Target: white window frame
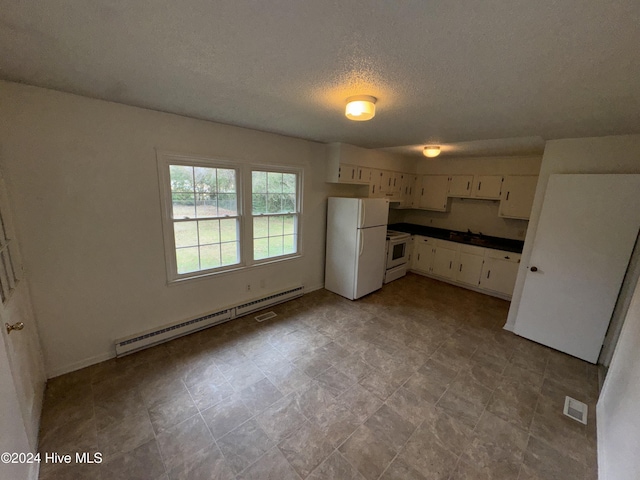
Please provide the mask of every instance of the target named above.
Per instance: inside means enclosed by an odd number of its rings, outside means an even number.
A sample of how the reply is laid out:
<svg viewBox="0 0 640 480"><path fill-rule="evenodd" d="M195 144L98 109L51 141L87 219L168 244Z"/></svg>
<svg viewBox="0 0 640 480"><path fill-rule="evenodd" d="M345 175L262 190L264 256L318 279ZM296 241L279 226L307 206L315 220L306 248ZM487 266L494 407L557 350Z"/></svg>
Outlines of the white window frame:
<svg viewBox="0 0 640 480"><path fill-rule="evenodd" d="M286 165L242 163L241 161L163 151L156 151L161 209L167 279L169 285L235 272L245 269L289 260L301 257L303 253L302 228L303 210L303 180L304 168ZM177 273L176 249L174 236L172 198L170 175L170 165L180 165L210 168L223 168L236 170L236 184L238 204L238 231L240 262L232 265L180 274ZM257 260L253 260L253 230L252 199L252 171L261 171L297 174L296 196L297 216L297 253Z"/></svg>
<svg viewBox="0 0 640 480"><path fill-rule="evenodd" d="M275 165L251 165L248 177L248 186L246 189L248 192L249 207L246 214L249 234L247 237L250 242L250 252L253 265L261 265L284 260L300 257L302 254L302 191L303 169L298 167ZM296 210L293 214L296 218L295 233L296 231L296 253L289 254L255 260L253 257L254 250L253 249L253 220L255 217L274 216L284 216L288 214L276 214L254 215L253 210L252 196L253 190L252 175L253 171L296 174Z"/></svg>
<svg viewBox="0 0 640 480"><path fill-rule="evenodd" d="M244 210L243 206L242 179L242 170L238 164L230 161L189 155L190 156L171 153L158 152L158 168L161 198L166 268L167 266L167 279L169 283L235 270L242 268L245 264L242 245L244 223L243 218ZM174 225L170 170L170 165L182 165L192 167L232 169L236 171L237 216L232 218L238 218L238 237L240 262L235 264L183 273L178 273L177 266L176 248L174 232ZM217 217L221 219L225 217Z"/></svg>

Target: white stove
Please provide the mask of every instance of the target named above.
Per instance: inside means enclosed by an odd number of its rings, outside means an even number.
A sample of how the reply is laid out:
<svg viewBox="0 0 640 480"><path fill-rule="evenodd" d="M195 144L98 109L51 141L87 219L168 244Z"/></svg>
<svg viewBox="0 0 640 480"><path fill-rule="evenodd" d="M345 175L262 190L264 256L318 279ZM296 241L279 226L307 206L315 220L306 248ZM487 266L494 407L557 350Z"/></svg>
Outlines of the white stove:
<svg viewBox="0 0 640 480"><path fill-rule="evenodd" d="M409 246L411 235L407 233L390 230L387 230L387 249L386 268L385 272L384 283L387 283L405 276L408 268Z"/></svg>

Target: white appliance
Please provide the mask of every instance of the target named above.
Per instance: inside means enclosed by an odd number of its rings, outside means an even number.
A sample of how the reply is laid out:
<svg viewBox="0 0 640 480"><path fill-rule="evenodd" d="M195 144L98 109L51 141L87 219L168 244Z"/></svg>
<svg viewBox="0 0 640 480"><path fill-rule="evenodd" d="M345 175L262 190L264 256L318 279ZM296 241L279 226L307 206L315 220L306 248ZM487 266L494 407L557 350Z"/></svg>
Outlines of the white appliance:
<svg viewBox="0 0 640 480"><path fill-rule="evenodd" d="M408 266L409 246L410 234L396 231L387 230L387 242L386 269L384 279L385 284L398 279L406 275Z"/></svg>
<svg viewBox="0 0 640 480"><path fill-rule="evenodd" d="M325 282L326 289L352 300L360 298L382 287L385 270L387 225L389 208L388 199L350 198L330 197L328 201Z"/></svg>

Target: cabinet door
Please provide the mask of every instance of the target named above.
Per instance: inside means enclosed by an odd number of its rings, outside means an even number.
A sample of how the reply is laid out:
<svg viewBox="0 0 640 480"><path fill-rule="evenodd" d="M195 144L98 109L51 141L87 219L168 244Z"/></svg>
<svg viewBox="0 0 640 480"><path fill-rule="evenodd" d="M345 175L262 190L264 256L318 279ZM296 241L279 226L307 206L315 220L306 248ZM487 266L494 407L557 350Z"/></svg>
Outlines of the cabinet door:
<svg viewBox="0 0 640 480"><path fill-rule="evenodd" d="M499 200L503 183L503 176L499 175L482 175L476 177L473 195L476 198Z"/></svg>
<svg viewBox="0 0 640 480"><path fill-rule="evenodd" d="M362 167L358 167L357 170L357 180L359 183L368 184L370 183L371 175L371 170L370 168Z"/></svg>
<svg viewBox="0 0 640 480"><path fill-rule="evenodd" d="M484 257L481 255L460 252L458 259L458 265L456 273L456 281L477 287L479 283L483 265Z"/></svg>
<svg viewBox="0 0 640 480"><path fill-rule="evenodd" d="M413 269L422 272L429 273L432 268L434 252L434 246L432 240L425 237L416 237L415 244Z"/></svg>
<svg viewBox="0 0 640 480"><path fill-rule="evenodd" d="M420 193L420 197L419 208L428 210L443 211L447 211L448 199L447 194L448 196L449 177L442 175L424 175L422 178L422 183Z"/></svg>
<svg viewBox="0 0 640 480"><path fill-rule="evenodd" d="M380 170L372 169L371 172L369 187L369 197L374 198L383 197L384 193L382 187L382 178L383 172Z"/></svg>
<svg viewBox="0 0 640 480"><path fill-rule="evenodd" d="M512 295L518 271L519 263L510 259L491 258L487 257L484 264L480 281L480 287L484 289L500 293L511 296Z"/></svg>
<svg viewBox="0 0 640 480"><path fill-rule="evenodd" d="M450 177L449 190L448 196L452 197L470 197L473 183L473 175L454 175Z"/></svg>
<svg viewBox="0 0 640 480"><path fill-rule="evenodd" d="M520 219L529 219L531 209L535 193L538 177L536 176L506 176L502 191L499 212L500 217Z"/></svg>
<svg viewBox="0 0 640 480"><path fill-rule="evenodd" d="M357 167L353 165L345 164L340 164L338 177L340 183L358 183L356 176L357 174Z"/></svg>
<svg viewBox="0 0 640 480"><path fill-rule="evenodd" d="M392 184L392 172L384 170L380 171L381 176L380 181L380 191L383 197L388 193L392 192L391 182Z"/></svg>
<svg viewBox="0 0 640 480"><path fill-rule="evenodd" d="M436 245L433 258L432 273L435 275L454 280L455 276L455 262L457 254L457 248L453 247L454 248L440 245Z"/></svg>

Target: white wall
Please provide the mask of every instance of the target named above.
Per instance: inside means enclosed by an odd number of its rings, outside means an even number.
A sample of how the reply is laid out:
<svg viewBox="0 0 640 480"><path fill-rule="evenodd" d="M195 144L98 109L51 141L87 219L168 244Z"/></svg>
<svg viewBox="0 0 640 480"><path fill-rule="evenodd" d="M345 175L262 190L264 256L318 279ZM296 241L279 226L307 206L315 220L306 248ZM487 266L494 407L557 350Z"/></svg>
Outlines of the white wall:
<svg viewBox="0 0 640 480"><path fill-rule="evenodd" d="M513 239L524 240L528 221L502 218L498 217L499 201L452 198L450 202L450 212L434 212L422 210L400 210L392 211L390 219L393 223L403 222L462 231L470 230L488 235ZM490 175L537 175L540 169L541 157L537 156L511 157L476 157L454 158L419 159L416 165L418 174L432 174L453 175L457 174Z"/></svg>
<svg viewBox="0 0 640 480"><path fill-rule="evenodd" d="M524 279L529 262L548 180L551 174L608 173L640 173L640 135L628 135L590 138L555 140L547 142L542 160L537 187L532 209L519 271L515 286L507 322L504 328L512 331L516 321L524 284ZM629 291L623 284L623 291ZM635 205L629 208L639 208ZM619 298L619 302L626 299Z"/></svg>
<svg viewBox="0 0 640 480"><path fill-rule="evenodd" d="M207 312L300 283L312 289L323 285L326 196L352 193L348 187L325 184L325 146L321 144L66 94L12 83L0 82L0 141L4 170L14 209L17 230L39 325L48 376L54 376L113 356L113 339ZM155 149L225 158L245 162L304 166L303 258L167 287ZM267 282L263 292L255 287L263 278ZM254 283L253 292L246 293L246 283Z"/></svg>
<svg viewBox="0 0 640 480"><path fill-rule="evenodd" d="M640 471L640 417L637 408L640 404L640 283L635 290L613 358L597 406L598 453L599 479L604 480L636 480Z"/></svg>

